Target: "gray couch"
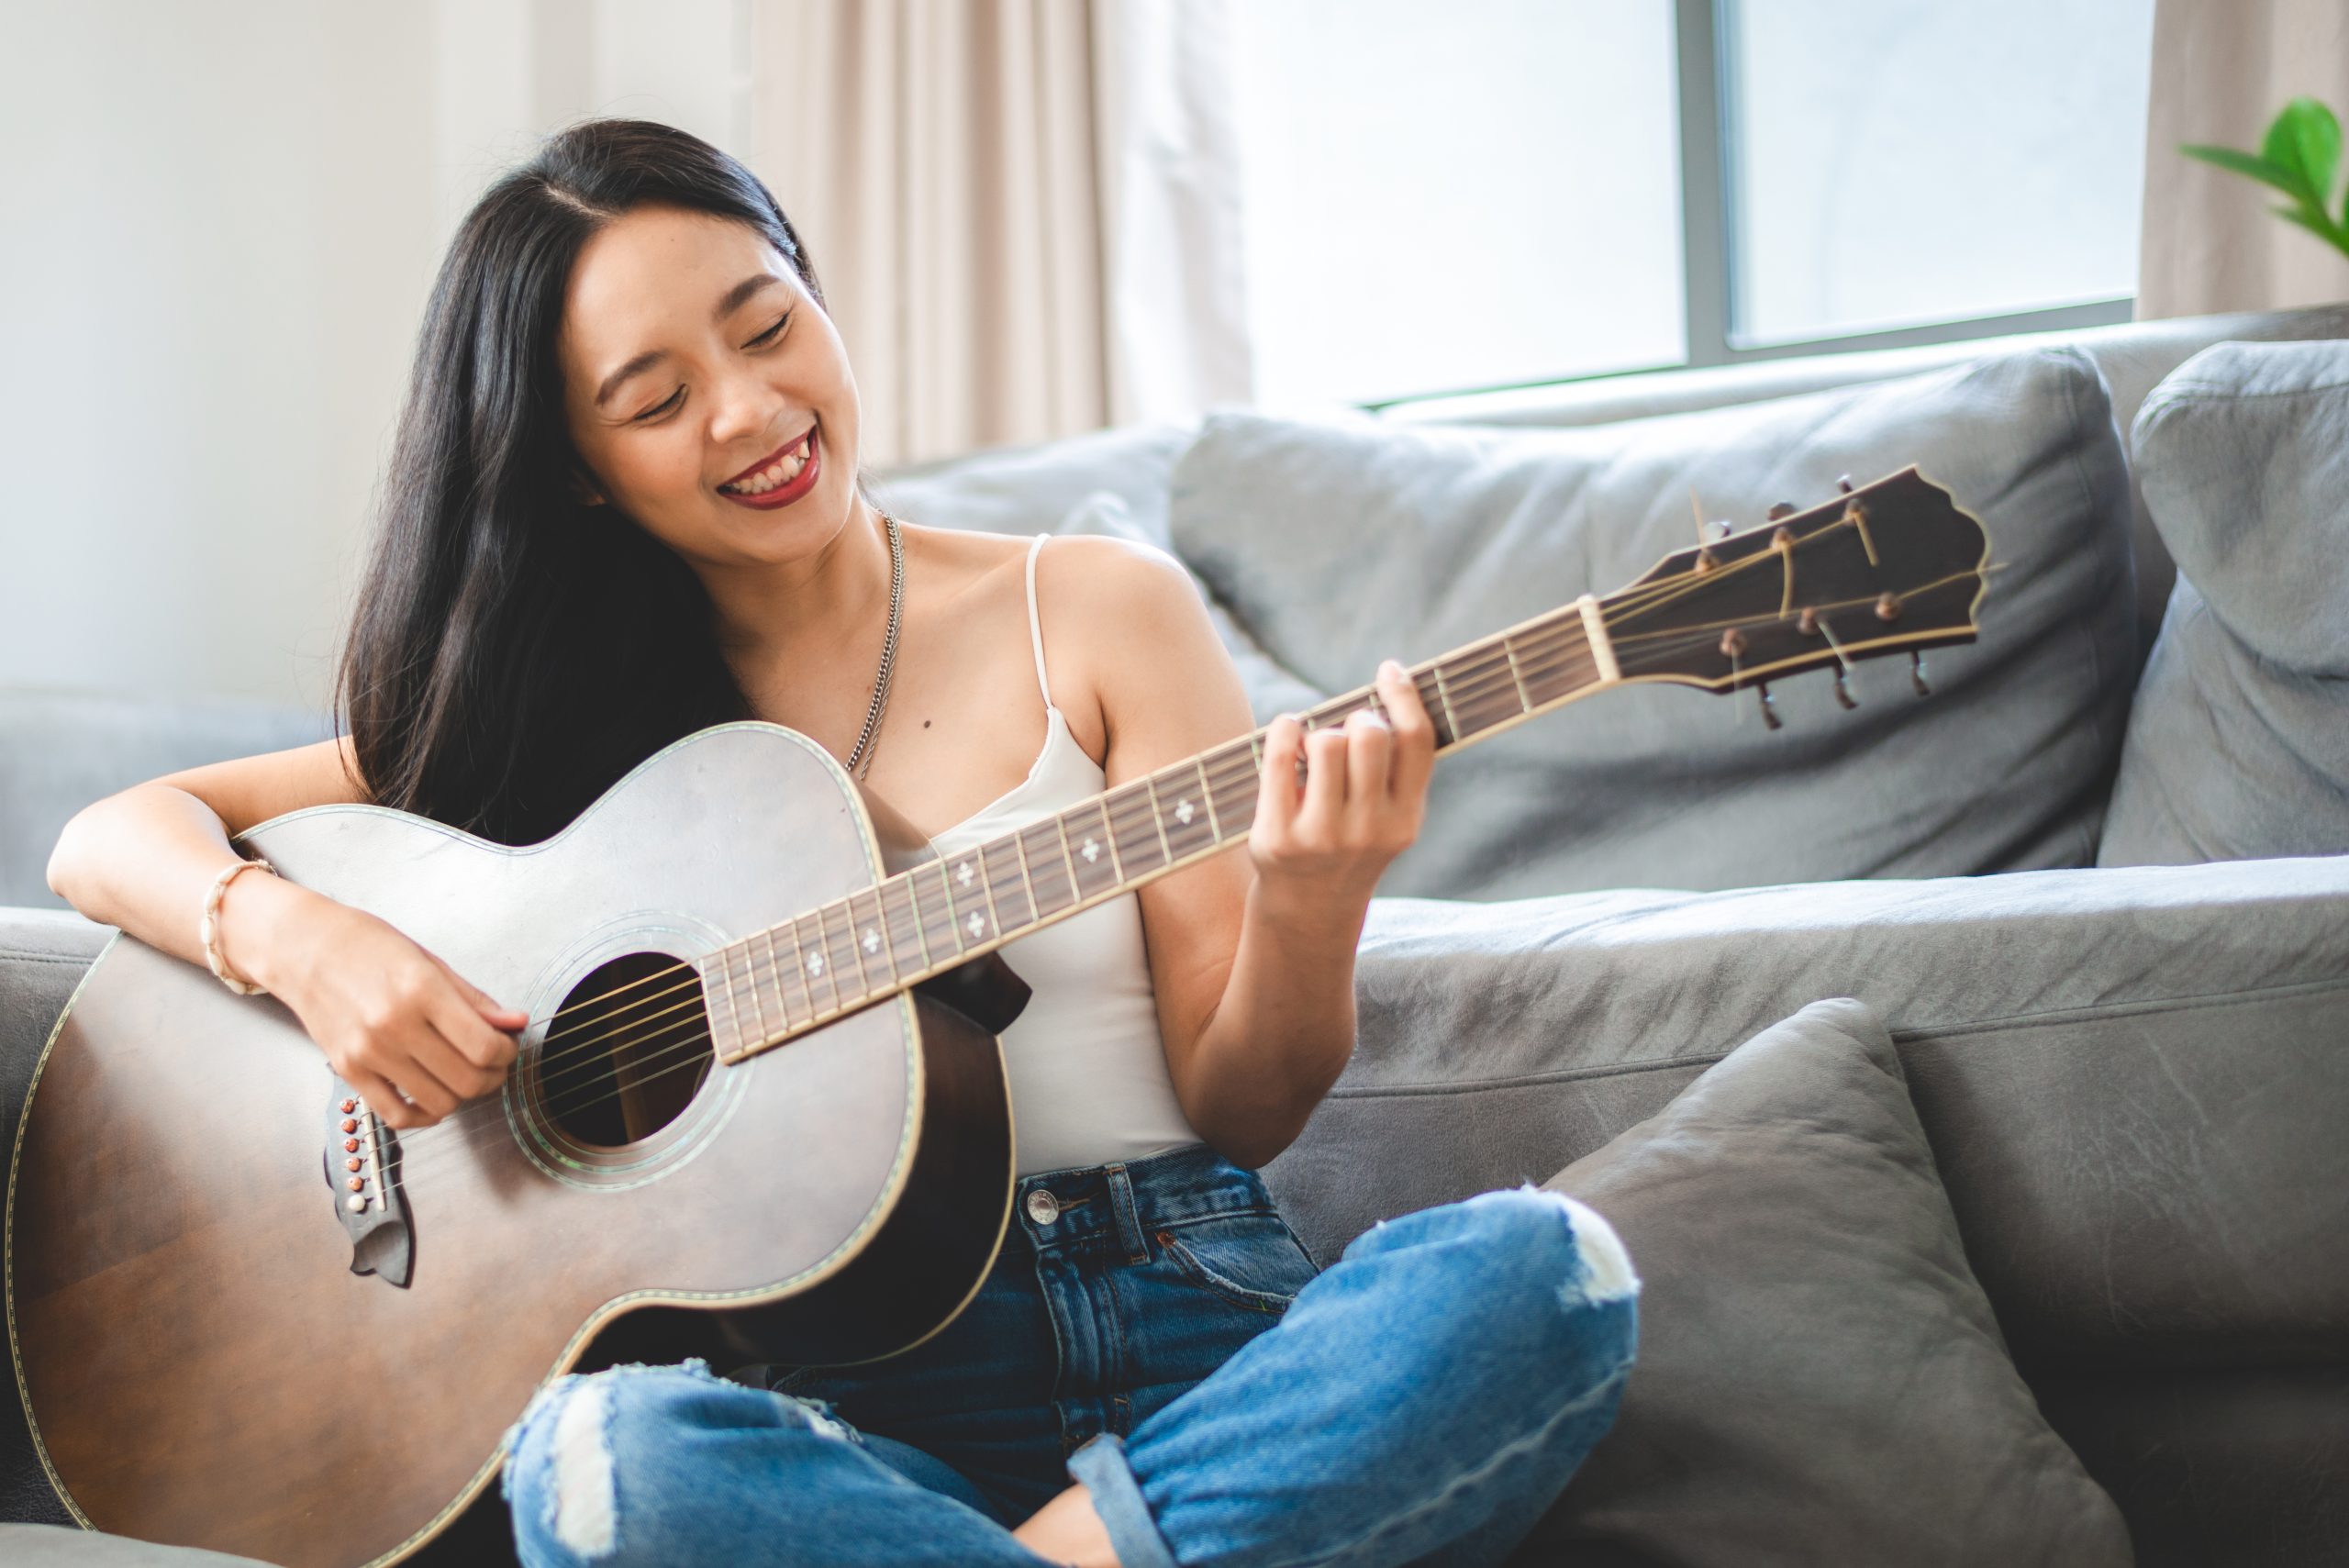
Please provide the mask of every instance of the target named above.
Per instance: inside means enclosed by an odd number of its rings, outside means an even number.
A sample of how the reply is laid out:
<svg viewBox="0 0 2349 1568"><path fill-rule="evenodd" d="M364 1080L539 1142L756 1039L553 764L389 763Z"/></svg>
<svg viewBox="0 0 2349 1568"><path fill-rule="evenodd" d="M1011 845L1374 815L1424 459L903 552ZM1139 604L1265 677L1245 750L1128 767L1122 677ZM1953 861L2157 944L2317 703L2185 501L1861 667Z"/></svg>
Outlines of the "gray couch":
<svg viewBox="0 0 2349 1568"><path fill-rule="evenodd" d="M2349 1562L2349 760L2289 730L2348 684L2349 602L2316 550L2295 555L2286 591L2244 563L2255 539L2195 535L2188 510L2221 502L2176 477L2211 428L2191 376L2146 403L2156 384L2211 343L2349 337L2349 309L2132 325L2032 339L1633 378L1367 419L1289 424L1219 410L1200 425L1133 428L889 473L884 498L916 521L1008 531L1109 531L1164 545L1196 573L1261 717L1364 678L1376 651L1421 658L1587 587L1603 592L1689 537L1682 474L1701 474L1705 509L1752 522L1782 485L1817 501L1842 463L1865 480L1928 448L1959 500L1982 511L2002 560L1977 646L1934 658L1935 699L1909 698L1906 667L1863 666L1856 715L1788 690L1787 734L1766 732L1744 706L1688 692L1609 694L1445 762L1427 832L1374 906L1359 962L1361 1042L1345 1075L1266 1179L1324 1263L1376 1219L1496 1186L1542 1181L1655 1112L1732 1046L1818 997L1858 996L1888 1023L1972 1267L2045 1418L2120 1506L2143 1564ZM171 768L324 734L313 714L0 691L0 1130L9 1131L45 1035L106 932L50 905L39 867L59 824L80 802ZM2199 359L2229 417L2332 395L2306 361L2235 360ZM2296 774L2146 740L2178 733L2176 701L2198 713L2284 715L2230 751L2288 751ZM14 1408L0 1405L0 1518L63 1522ZM2288 484L2281 445L2244 495L2349 542L2338 493ZM2235 631L2255 670L2216 690L2181 622ZM0 1551L98 1547L0 1531ZM2130 795L2127 857L2099 854ZM2299 681L2283 709L2244 681ZM2170 706L2132 714L2141 673ZM2179 806L2178 770L2210 785ZM1572 1560L1537 1542L1518 1562Z"/></svg>

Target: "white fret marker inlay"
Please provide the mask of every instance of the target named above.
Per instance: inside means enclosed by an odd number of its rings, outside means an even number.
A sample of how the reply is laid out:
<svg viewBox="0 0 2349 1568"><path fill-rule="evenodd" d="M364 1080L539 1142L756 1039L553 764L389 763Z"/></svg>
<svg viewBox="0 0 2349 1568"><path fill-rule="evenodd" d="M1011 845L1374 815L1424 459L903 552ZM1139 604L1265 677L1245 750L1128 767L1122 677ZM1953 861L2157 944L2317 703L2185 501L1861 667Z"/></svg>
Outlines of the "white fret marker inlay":
<svg viewBox="0 0 2349 1568"><path fill-rule="evenodd" d="M958 866L955 874L960 883L967 889L974 878L970 863L966 861Z"/></svg>
<svg viewBox="0 0 2349 1568"><path fill-rule="evenodd" d="M1082 845L1081 853L1089 864L1097 861L1100 852L1100 847L1095 840L1088 837Z"/></svg>
<svg viewBox="0 0 2349 1568"><path fill-rule="evenodd" d="M824 960L821 952L810 952L807 959L807 970L811 976L819 976L823 971Z"/></svg>
<svg viewBox="0 0 2349 1568"><path fill-rule="evenodd" d="M1179 822L1186 826L1195 814L1194 808L1186 798L1179 801L1175 812Z"/></svg>
<svg viewBox="0 0 2349 1568"><path fill-rule="evenodd" d="M863 935L863 950L869 954L877 951L881 940L876 929L869 927Z"/></svg>
<svg viewBox="0 0 2349 1568"><path fill-rule="evenodd" d="M981 935L984 929L984 920L982 916L974 911L968 918L966 923L974 939Z"/></svg>

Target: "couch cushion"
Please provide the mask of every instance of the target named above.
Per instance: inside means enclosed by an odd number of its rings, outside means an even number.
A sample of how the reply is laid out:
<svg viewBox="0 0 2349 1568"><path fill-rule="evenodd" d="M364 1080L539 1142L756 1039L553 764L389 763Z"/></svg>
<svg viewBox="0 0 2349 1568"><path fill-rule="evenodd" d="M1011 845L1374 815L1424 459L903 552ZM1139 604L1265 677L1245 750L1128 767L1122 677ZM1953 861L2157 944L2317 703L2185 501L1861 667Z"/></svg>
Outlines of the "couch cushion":
<svg viewBox="0 0 2349 1568"><path fill-rule="evenodd" d="M1169 473L1196 431L1188 423L1159 422L1123 426L1047 442L996 448L879 471L871 476L871 489L877 502L907 521L926 526L1027 536L1054 529L1079 502L1098 490L1118 495L1145 528L1156 528L1164 511Z"/></svg>
<svg viewBox="0 0 2349 1568"><path fill-rule="evenodd" d="M2132 435L2150 515L2179 565L2179 579L2136 695L2099 851L2099 864L2116 865L2349 852L2349 342L2221 343L2191 358L2149 395Z"/></svg>
<svg viewBox="0 0 2349 1568"><path fill-rule="evenodd" d="M1798 1562L1822 1568L1977 1563L2127 1568L2131 1545L2116 1508L2040 1415L1967 1262L1888 1033L1861 1002L1819 1002L1738 1046L1658 1112L1543 1184L1589 1203L1617 1229L1643 1278L1639 1353L1617 1421L1532 1534L1578 1562L1689 1565Z"/></svg>
<svg viewBox="0 0 2349 1568"><path fill-rule="evenodd" d="M1842 473L1865 482L1913 462L1985 522L2000 570L1990 580L1978 645L1932 654L1933 699L1917 700L1901 660L1855 666L1856 712L1841 712L1825 677L1791 681L1776 692L1787 728L1766 731L1748 693L1723 699L1677 686L1626 686L1479 744L1438 767L1421 838L1389 868L1384 893L1497 898L1625 884L1709 888L1867 876L1955 874L2089 863L2135 666L2126 471L2100 380L2079 352L2042 350L1908 379L1748 406L1555 433L1400 426L1368 418L1296 421L1218 412L1174 468L1168 521L1173 544L1272 658L1327 691L1364 684L1382 655L1418 660L1444 652L1588 592L1612 592L1695 538L1691 489L1707 515L1754 525L1775 500L1824 501Z"/></svg>

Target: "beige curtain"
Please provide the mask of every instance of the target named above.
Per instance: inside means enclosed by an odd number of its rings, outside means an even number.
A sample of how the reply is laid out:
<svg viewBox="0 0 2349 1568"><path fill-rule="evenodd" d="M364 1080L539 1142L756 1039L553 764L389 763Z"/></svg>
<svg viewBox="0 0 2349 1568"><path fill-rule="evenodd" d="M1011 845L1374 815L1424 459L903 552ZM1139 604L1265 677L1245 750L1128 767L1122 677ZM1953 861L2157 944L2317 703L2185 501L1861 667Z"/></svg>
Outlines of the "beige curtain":
<svg viewBox="0 0 2349 1568"><path fill-rule="evenodd" d="M2177 153L2180 142L2216 143L2255 150L2267 123L2288 98L2306 93L2349 115L2349 0L2158 0L2155 19L2137 315L2139 319L2349 301L2349 258L2267 210L2283 198L2257 183Z"/></svg>
<svg viewBox="0 0 2349 1568"><path fill-rule="evenodd" d="M1135 420L1188 417L1211 402L1249 396L1233 159L1222 57L1222 0L766 0L751 10L751 161L807 239L856 374L865 420L863 462L874 467L1053 438Z"/></svg>

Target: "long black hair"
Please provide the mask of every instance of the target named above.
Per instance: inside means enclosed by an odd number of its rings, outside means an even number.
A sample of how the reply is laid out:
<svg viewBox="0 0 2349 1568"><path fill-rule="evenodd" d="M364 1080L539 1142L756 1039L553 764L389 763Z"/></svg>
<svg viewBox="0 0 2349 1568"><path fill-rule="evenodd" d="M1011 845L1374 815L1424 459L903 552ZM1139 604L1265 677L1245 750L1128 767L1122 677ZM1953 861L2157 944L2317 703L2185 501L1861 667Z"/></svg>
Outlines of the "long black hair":
<svg viewBox="0 0 2349 1568"><path fill-rule="evenodd" d="M628 770L667 743L707 725L751 717L748 703L719 651L712 605L685 561L611 506L585 504L572 483L589 476L568 433L556 343L568 278L585 241L621 215L647 204L698 210L747 224L785 257L819 307L824 296L799 236L767 188L736 159L685 131L654 121L605 118L579 122L547 138L531 159L497 179L462 222L429 293L372 549L342 655L336 688L365 788L375 803L440 820L502 843L534 843L561 828Z"/></svg>

